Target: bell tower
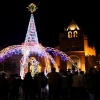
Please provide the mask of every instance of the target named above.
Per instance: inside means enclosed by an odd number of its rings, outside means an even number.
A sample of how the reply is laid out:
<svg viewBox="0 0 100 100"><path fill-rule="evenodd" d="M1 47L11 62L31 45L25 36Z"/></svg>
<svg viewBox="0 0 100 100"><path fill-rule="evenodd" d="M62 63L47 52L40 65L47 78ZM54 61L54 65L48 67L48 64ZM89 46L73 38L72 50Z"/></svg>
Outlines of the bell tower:
<svg viewBox="0 0 100 100"><path fill-rule="evenodd" d="M59 48L63 51L83 51L84 49L84 38L82 30L81 30L73 19L72 20L68 27L66 28L64 28L64 34L60 34L60 35L64 35L59 37L60 39L60 47L62 48Z"/></svg>
<svg viewBox="0 0 100 100"><path fill-rule="evenodd" d="M61 33L59 36L60 50L64 52L70 56L77 65L78 68L84 71L85 71L85 59L84 44L84 37L83 33L84 34L82 30L81 31L81 27L80 29L79 27L74 20L73 18L72 20L68 27L66 28L64 28L64 33ZM67 61L66 64L67 69L73 69L73 67L70 63L70 62Z"/></svg>

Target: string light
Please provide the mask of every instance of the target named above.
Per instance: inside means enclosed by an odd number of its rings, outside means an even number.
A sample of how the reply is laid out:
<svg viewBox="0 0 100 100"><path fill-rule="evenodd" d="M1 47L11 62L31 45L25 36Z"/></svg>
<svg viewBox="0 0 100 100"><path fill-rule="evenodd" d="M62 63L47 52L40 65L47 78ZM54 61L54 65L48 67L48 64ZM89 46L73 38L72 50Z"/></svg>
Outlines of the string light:
<svg viewBox="0 0 100 100"><path fill-rule="evenodd" d="M76 66L74 62L68 55L61 51L57 49L49 47L45 47L47 48L41 46L39 43L37 47L37 45L35 46L30 46L16 45L10 46L6 48L4 48L4 49L0 51L0 61L1 63L4 59L5 61L5 59L8 55L10 57L14 54L23 54L23 49L25 51L29 51L30 55L33 54L38 54L38 56L43 57L45 57L44 51L49 52L47 53L52 52L53 52L54 55L62 57L60 58L65 61L68 60L74 65ZM52 63L52 60L51 61Z"/></svg>

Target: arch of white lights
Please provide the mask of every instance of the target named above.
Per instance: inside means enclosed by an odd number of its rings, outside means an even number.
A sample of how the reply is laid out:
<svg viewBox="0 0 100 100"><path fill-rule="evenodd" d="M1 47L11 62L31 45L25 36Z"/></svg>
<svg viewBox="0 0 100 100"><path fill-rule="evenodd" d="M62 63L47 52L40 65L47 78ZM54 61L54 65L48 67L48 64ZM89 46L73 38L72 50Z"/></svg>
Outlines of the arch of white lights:
<svg viewBox="0 0 100 100"><path fill-rule="evenodd" d="M23 54L23 50L27 51L27 50L31 53L29 54L36 53L41 57L44 57L45 56L44 51L44 50L49 53L50 52L54 53L53 54L53 55L58 56L60 56L63 61L65 61L69 60L72 64L73 65L76 67L77 70L77 67L74 62L68 55L61 51L57 49L49 47L42 47L42 50L40 45L29 46L21 45L11 45L13 46L9 46L0 51L0 62L4 61L6 59L4 58L10 57L15 54L17 55L22 54ZM49 57L52 63L56 62L54 60L50 55Z"/></svg>

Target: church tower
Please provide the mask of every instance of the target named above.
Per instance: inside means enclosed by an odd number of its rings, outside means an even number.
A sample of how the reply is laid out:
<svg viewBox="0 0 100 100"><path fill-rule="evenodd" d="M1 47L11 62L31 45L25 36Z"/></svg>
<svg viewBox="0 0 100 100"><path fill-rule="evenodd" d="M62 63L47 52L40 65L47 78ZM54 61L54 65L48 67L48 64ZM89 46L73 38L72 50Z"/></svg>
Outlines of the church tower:
<svg viewBox="0 0 100 100"><path fill-rule="evenodd" d="M64 31L65 35L64 33L65 36L64 37L64 41L59 42L61 43L60 46L61 50L66 51L66 50L69 51L83 51L84 49L84 41L83 34L81 30L73 19L72 20L70 24L69 24L68 28L64 28L65 33ZM62 46L64 45L64 42L66 46Z"/></svg>
<svg viewBox="0 0 100 100"><path fill-rule="evenodd" d="M84 35L84 33L80 27L79 29L79 27L73 19L72 20L68 27L66 28L64 28L64 33L59 34L59 49L64 52L72 58L77 65L78 68L83 71L86 71L87 68L86 67L87 64L85 63L89 63L86 61L86 57L90 56L88 55L92 56L96 56L95 52L95 48L93 46L92 48L88 46L88 39L86 35ZM70 63L69 61L65 62L60 61L60 64L61 68L73 69L74 68ZM90 65L93 66L93 65L94 64ZM90 66L89 64L88 66Z"/></svg>

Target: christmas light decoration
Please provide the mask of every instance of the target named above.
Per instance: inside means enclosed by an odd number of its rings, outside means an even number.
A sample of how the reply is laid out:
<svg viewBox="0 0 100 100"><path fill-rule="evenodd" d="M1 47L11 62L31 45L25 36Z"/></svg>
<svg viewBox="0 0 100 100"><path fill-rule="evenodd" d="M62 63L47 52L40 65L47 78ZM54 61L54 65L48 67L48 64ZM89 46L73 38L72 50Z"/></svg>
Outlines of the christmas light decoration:
<svg viewBox="0 0 100 100"><path fill-rule="evenodd" d="M37 61L35 57L31 57L30 56L29 61L31 65L30 67L32 78L37 72L38 74L39 66L39 62Z"/></svg>
<svg viewBox="0 0 100 100"><path fill-rule="evenodd" d="M44 51L48 52L52 52L53 54L53 55L57 56L61 56L61 59L65 61L66 60L70 60L71 63L74 63L74 61L67 55L63 52L57 49L52 48L48 47L44 48L46 47L42 47L41 45L36 46L38 45L34 46L36 45L32 46L28 46L18 45L12 45L14 46L9 46L6 48L4 48L4 49L0 51L0 62L1 62L7 57L9 57L13 55L14 54L23 54L23 50L27 51L25 52L29 51L30 54L34 54L32 53L37 54L42 57L44 57L45 56Z"/></svg>
<svg viewBox="0 0 100 100"><path fill-rule="evenodd" d="M37 43L38 45L38 40L36 28L34 18L32 13L31 15L28 28L26 36L24 45L31 45L29 46L33 45Z"/></svg>
<svg viewBox="0 0 100 100"><path fill-rule="evenodd" d="M31 13L35 12L37 8L35 4L32 3L27 7L28 9Z"/></svg>
<svg viewBox="0 0 100 100"><path fill-rule="evenodd" d="M48 47L44 47L38 42L38 38L35 24L34 17L32 13L36 11L37 8L35 4L32 3L27 7L30 12L31 10L31 15L28 27L27 32L25 39L25 42L21 45L15 45L9 46L0 51L0 62L4 61L6 57L11 57L12 55L21 54L23 55L20 61L20 75L22 79L23 79L25 75L24 72L25 74L28 70L27 71L28 67L29 59L32 59L31 60L30 60L32 65L30 66L32 70L34 70L35 73L38 72L39 69L37 69L41 67L39 67L39 63L34 57L32 58L33 59L29 58L30 55L35 54L33 55L38 55L40 57L46 58L44 59L45 61L45 66L46 66L44 71L45 73L45 75L51 71L51 67L50 62L54 64L54 68L55 67L57 72L59 71L58 67L55 61L51 55L49 54L51 51L54 56L60 56L61 59L65 61L69 60L75 67L77 70L77 67L73 60L66 54L63 52L57 49L52 48Z"/></svg>

